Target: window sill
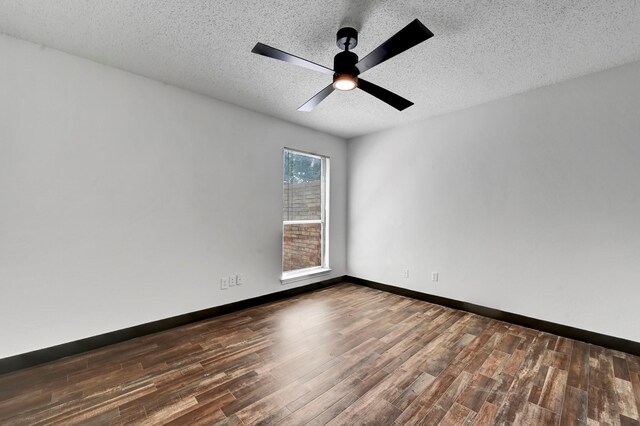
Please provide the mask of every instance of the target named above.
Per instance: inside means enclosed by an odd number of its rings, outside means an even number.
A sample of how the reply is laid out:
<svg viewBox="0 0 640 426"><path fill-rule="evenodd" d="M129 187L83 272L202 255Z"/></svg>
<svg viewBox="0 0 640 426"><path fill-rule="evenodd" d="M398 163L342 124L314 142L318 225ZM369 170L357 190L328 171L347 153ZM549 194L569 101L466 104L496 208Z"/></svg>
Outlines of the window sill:
<svg viewBox="0 0 640 426"><path fill-rule="evenodd" d="M281 284L286 284L290 283L304 280L314 276L320 275L327 274L331 272L330 268L319 267L310 268L299 270L282 274L281 279Z"/></svg>

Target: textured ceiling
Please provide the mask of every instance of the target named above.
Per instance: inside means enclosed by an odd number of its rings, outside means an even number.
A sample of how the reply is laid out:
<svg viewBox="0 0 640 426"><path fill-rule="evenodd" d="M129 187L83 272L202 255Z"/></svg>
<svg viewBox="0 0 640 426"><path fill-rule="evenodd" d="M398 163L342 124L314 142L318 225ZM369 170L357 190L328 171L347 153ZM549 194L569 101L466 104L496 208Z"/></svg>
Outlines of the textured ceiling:
<svg viewBox="0 0 640 426"><path fill-rule="evenodd" d="M0 32L55 48L303 125L348 138L473 105L640 59L640 0L395 0L391 1L209 0L108 0L2 0L0 4ZM366 79L413 101L415 105L401 113L361 91L335 92L311 113L296 112L297 108L330 82L329 76L249 53L258 41L330 67L336 52L335 33L343 24L354 26L360 31L358 47L354 51L361 57L417 17L435 34L433 38L366 73Z"/></svg>

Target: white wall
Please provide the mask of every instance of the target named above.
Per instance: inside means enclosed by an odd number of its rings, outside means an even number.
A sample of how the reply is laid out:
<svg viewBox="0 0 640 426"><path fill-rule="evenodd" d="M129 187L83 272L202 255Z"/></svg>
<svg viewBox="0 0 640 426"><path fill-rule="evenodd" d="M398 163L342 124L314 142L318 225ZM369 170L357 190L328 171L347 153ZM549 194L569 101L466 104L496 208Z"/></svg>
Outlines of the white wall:
<svg viewBox="0 0 640 426"><path fill-rule="evenodd" d="M348 209L348 271L350 275L474 303L640 342L640 63L633 64L591 75L349 142ZM430 282L430 271L439 271L439 283ZM400 278L402 267L411 270L409 279Z"/></svg>
<svg viewBox="0 0 640 426"><path fill-rule="evenodd" d="M0 273L0 358L275 291L345 274L346 170L346 141L306 129L102 65L5 36L0 36ZM284 286L279 281L281 264L282 148L286 146L331 156L331 275ZM244 273L246 285L222 292L218 286L221 275Z"/></svg>

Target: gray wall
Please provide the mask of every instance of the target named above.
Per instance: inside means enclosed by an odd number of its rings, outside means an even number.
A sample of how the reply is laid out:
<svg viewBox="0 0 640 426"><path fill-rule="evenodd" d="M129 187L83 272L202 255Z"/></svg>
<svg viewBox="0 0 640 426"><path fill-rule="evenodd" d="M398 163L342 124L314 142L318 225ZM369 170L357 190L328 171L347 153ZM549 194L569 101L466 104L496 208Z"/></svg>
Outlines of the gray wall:
<svg viewBox="0 0 640 426"><path fill-rule="evenodd" d="M331 277L345 274L347 151L344 141L131 74L5 36L0 38L0 358L192 311L282 290L279 280L281 264L282 150L284 146L331 156ZM640 120L640 64L636 63L349 142L348 274L640 341ZM221 292L220 276L243 273L246 285ZM440 272L440 282L430 282L431 270ZM400 278L403 268L409 269L409 279Z"/></svg>
<svg viewBox="0 0 640 426"><path fill-rule="evenodd" d="M377 134L349 141L348 270L351 275L630 339L640 342L640 62ZM439 283L431 282L430 272L439 271ZM400 278L403 268L409 269L409 278Z"/></svg>
<svg viewBox="0 0 640 426"><path fill-rule="evenodd" d="M345 275L346 167L346 145L344 141L99 64L5 36L0 36L0 255L0 358L127 327L281 290L282 150L284 146L331 156L331 274L323 278ZM222 292L218 281L223 275L243 273L246 285ZM320 278L287 285L305 285Z"/></svg>

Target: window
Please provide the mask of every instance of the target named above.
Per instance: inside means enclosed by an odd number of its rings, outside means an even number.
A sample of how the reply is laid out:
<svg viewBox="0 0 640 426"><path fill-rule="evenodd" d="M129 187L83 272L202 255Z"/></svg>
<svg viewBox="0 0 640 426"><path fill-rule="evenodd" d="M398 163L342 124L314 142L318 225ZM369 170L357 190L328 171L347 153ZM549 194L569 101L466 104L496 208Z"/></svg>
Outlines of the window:
<svg viewBox="0 0 640 426"><path fill-rule="evenodd" d="M328 194L329 180L329 158L285 149L283 157L283 233L282 278L283 282L291 279L328 271L328 212L329 198Z"/></svg>

